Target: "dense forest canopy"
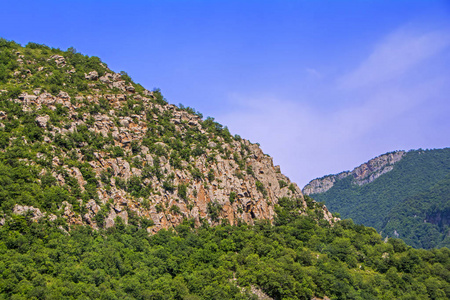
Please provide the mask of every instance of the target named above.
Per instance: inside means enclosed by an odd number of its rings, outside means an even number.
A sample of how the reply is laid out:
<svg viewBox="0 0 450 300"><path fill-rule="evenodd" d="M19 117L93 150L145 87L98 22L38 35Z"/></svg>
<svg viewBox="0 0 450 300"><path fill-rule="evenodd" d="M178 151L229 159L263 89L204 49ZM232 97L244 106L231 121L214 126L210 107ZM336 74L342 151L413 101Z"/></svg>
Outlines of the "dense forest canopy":
<svg viewBox="0 0 450 300"><path fill-rule="evenodd" d="M274 299L310 299L314 296L327 296L333 299L447 299L450 295L450 250L446 248L430 250L415 250L399 239L382 240L374 229L355 224L349 220L343 220L331 227L325 223L318 224L314 218L299 215L296 202L284 201L278 207L278 217L274 226L264 220L252 226L244 224L237 226L224 225L194 229L188 220L174 230L163 230L152 236L138 226L139 222L135 219L129 226L119 222L114 228L97 231L85 226L72 227L69 233L59 229L55 223L43 221L37 224L22 216L16 216L0 228L0 264L1 276L0 291L4 297L18 299L59 299L63 298L116 299L257 299L250 287L256 287Z"/></svg>
<svg viewBox="0 0 450 300"><path fill-rule="evenodd" d="M385 236L404 238L408 244L419 248L450 247L450 216L449 212L450 200L448 193L450 186L450 147L445 149L415 150L407 152L403 158L393 166L393 170L384 174L370 183L363 185L354 184L352 175L336 181L331 189L323 193L310 195L316 200L323 201L332 212L338 212L344 218L350 218L356 223L374 227Z"/></svg>

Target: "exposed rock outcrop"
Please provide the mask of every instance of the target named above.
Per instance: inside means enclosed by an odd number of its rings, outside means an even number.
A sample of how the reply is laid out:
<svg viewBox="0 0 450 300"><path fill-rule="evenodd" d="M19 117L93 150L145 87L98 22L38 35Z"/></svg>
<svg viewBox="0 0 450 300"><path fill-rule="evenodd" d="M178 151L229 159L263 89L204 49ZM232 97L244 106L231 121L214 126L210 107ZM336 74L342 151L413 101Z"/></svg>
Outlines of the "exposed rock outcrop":
<svg viewBox="0 0 450 300"><path fill-rule="evenodd" d="M64 67L66 65L66 61L64 57L60 55L53 55L49 58L55 61L58 67Z"/></svg>
<svg viewBox="0 0 450 300"><path fill-rule="evenodd" d="M77 76L77 80L83 80L84 88L82 94L73 90L49 91L40 88L21 93L16 99L9 99L20 104L23 110L32 114L39 129L36 133L47 146L44 153L35 153L35 160L26 158L29 164L37 164L43 169L41 174L52 174L57 184L76 197L58 204L59 214L71 224L86 224L96 228L114 226L120 217L125 224L132 220L150 220L145 223L149 233L181 224L185 220L192 220L196 226L206 223L213 225L224 223L237 224L242 221L251 224L258 219L273 221L275 217L275 206L281 198L299 199L301 213L306 213L308 208L299 187L280 172L280 166L274 166L271 157L263 153L259 146L239 137L232 137L227 129L209 119L205 120L195 111L168 104L157 90L151 92L131 82L128 76L115 73L105 67ZM78 71L62 55L52 55L49 60L69 76ZM323 218L331 223L335 220L325 207L319 206L318 210L323 210ZM0 119L6 119L6 113L0 115ZM17 208L15 214L24 211Z"/></svg>
<svg viewBox="0 0 450 300"><path fill-rule="evenodd" d="M36 120L37 125L42 128L46 128L47 126L47 122L49 121L50 117L46 115L47 116L40 116L36 117L35 122Z"/></svg>
<svg viewBox="0 0 450 300"><path fill-rule="evenodd" d="M395 164L402 159L406 152L404 151L397 151L395 152L387 153L370 160L366 163L359 166L352 171L347 171L334 175L328 175L321 178L315 179L308 183L303 189L303 193L306 195L316 194L325 192L332 188L336 181L353 175L353 183L360 185L369 184L382 175L392 170Z"/></svg>
<svg viewBox="0 0 450 300"><path fill-rule="evenodd" d="M36 221L43 217L44 215L39 209L32 206L26 206L18 205L16 204L13 209L13 213L19 215L23 215L30 214L31 219L35 221Z"/></svg>
<svg viewBox="0 0 450 300"><path fill-rule="evenodd" d="M97 80L99 76L98 77L98 72L96 71L92 71L87 74L85 74L85 78L89 80Z"/></svg>

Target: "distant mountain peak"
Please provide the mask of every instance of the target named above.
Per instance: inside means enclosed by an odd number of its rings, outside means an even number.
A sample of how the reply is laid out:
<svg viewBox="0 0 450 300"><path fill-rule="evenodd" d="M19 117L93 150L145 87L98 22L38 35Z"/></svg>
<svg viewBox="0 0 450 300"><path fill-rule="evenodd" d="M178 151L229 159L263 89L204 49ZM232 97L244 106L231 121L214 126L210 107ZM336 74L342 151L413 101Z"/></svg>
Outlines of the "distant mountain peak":
<svg viewBox="0 0 450 300"><path fill-rule="evenodd" d="M323 193L333 187L334 183L338 180L345 178L349 176L353 176L353 183L361 186L362 185L370 183L382 175L392 170L394 165L402 159L406 152L404 151L394 151L376 157L350 171L346 171L333 175L329 175L310 181L303 189L303 193L307 195Z"/></svg>
<svg viewBox="0 0 450 300"><path fill-rule="evenodd" d="M351 218L354 222L373 227L379 231L384 236L399 237L411 246L426 248L450 246L450 230L448 226L450 222L450 148L439 149L398 151L381 155L356 168L351 172L343 172L336 175L331 175L311 181L303 190L304 194L310 194L313 198L326 204L330 211L338 213L344 218Z"/></svg>

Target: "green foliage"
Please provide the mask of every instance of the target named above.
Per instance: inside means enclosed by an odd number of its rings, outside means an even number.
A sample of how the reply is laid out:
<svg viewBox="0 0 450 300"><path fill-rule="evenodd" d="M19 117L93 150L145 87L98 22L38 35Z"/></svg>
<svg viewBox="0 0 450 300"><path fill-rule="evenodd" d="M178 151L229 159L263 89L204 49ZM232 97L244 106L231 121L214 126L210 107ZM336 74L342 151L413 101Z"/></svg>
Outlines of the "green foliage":
<svg viewBox="0 0 450 300"><path fill-rule="evenodd" d="M157 103L161 105L167 104L167 100L162 96L161 91L161 90L156 88L152 91L153 93L154 98L155 96L156 102Z"/></svg>
<svg viewBox="0 0 450 300"><path fill-rule="evenodd" d="M163 205L160 203L156 205L155 206L157 213L163 212L165 210Z"/></svg>
<svg viewBox="0 0 450 300"><path fill-rule="evenodd" d="M104 226L104 222L108 215L109 211L107 207L106 206L102 206L100 210L97 213L94 218L98 226L102 227Z"/></svg>
<svg viewBox="0 0 450 300"><path fill-rule="evenodd" d="M280 189L281 189L287 186L288 184L283 180L279 180L278 183L279 181L279 185Z"/></svg>
<svg viewBox="0 0 450 300"><path fill-rule="evenodd" d="M111 178L113 174L113 170L110 168L106 169L108 170L102 171L101 175L100 173L100 178L103 183L108 184L110 183Z"/></svg>
<svg viewBox="0 0 450 300"><path fill-rule="evenodd" d="M191 174L193 177L193 179L198 181L203 179L203 175L199 169L197 168L192 168L191 170Z"/></svg>
<svg viewBox="0 0 450 300"><path fill-rule="evenodd" d="M393 236L395 232L408 244L414 247L428 249L438 247L450 247L450 175L440 181L426 192L414 195L403 200L400 204L395 206L389 213L384 224L384 233Z"/></svg>
<svg viewBox="0 0 450 300"><path fill-rule="evenodd" d="M327 296L335 299L449 299L450 253L447 248L429 251L412 249L400 240L390 239L385 244L375 230L344 220L332 226L323 220L321 205L308 197L301 199L282 198L274 208L277 214L274 224L261 220L252 225L229 226L227 219L221 219L223 207L216 200L207 204L207 212L216 227L211 226L207 219L199 219L201 226L193 220L186 220L177 228L149 234L153 221L145 216L147 211L154 209L170 222L168 212L183 218L180 207L194 208L187 195L188 183L174 185L174 173L168 174L160 160L164 157L174 169L182 169L185 164L196 182L206 177L191 160L198 156L212 167L218 154L226 158L233 156L239 168L234 174L245 181L245 174L256 177L246 160L251 154L249 146L239 136L231 137L228 129L209 118L199 122L207 134L184 122L173 125L174 111L168 110L160 111L156 105L148 105L136 95L127 96L118 110L106 95L124 93L98 81L87 80L84 75L94 70L101 76L110 71L99 58L82 55L72 47L65 51L33 43L24 47L0 38L0 90L0 109L7 115L0 133L0 299L257 299L250 291L252 286L257 287L274 299L308 299ZM88 212L85 204L92 199L100 204L97 188L102 187L109 194L113 182L145 210L142 216L128 209L128 225L119 217L115 218L115 226L105 229L105 220L114 209L112 199L101 205L93 220L100 229L65 224L66 202L73 207L75 218L84 218ZM147 131L142 141L133 141L124 148L118 147L111 133L104 136L92 130L101 114L108 115L110 109L115 109L115 115L109 115L112 124L120 127L121 117L126 117L135 122L146 120ZM36 87L58 95L62 90L68 93L77 110L74 116L62 103L23 111L21 103L13 101L23 92L30 94ZM119 158L142 170L142 176L130 176L127 180L111 167L98 174L93 166L111 158ZM152 184L161 184L168 193L176 193L185 203L174 204L152 203ZM430 210L426 217L445 230L447 223L438 217L448 213L444 205ZM36 207L45 215L38 222L33 210L24 211L22 216L12 213L16 204ZM234 191L228 196L239 214L256 212L238 201ZM121 72L122 79L135 87L136 94L143 93L143 87L134 83L128 74ZM154 90L152 102L164 105L168 103L159 90ZM36 116L50 116L46 129L36 125ZM444 188L426 189L431 199L447 192ZM144 145L153 159L153 164L147 164L143 158ZM227 144L239 140L241 152L233 152ZM66 65L58 65L52 55L64 55ZM209 171L204 186L215 180L214 173ZM261 182L256 181L257 190L265 195L266 190ZM416 201L410 198L406 204L415 210ZM186 111L203 117L193 109L179 106ZM23 56L24 65L18 62L17 51ZM209 141L216 143L216 147L208 150ZM193 188L193 196L197 198L197 190ZM58 132L55 136L47 131Z"/></svg>
<svg viewBox="0 0 450 300"><path fill-rule="evenodd" d="M177 188L177 192L179 197L184 200L187 200L187 184L179 184Z"/></svg>
<svg viewBox="0 0 450 300"><path fill-rule="evenodd" d="M263 196L267 196L267 191L263 184L259 181L256 181L256 187L259 192L263 194Z"/></svg>
<svg viewBox="0 0 450 300"><path fill-rule="evenodd" d="M291 183L288 188L292 193L295 193L295 188L294 184Z"/></svg>
<svg viewBox="0 0 450 300"><path fill-rule="evenodd" d="M172 205L169 210L171 213L177 214L181 214L181 211L179 207L175 205Z"/></svg>
<svg viewBox="0 0 450 300"><path fill-rule="evenodd" d="M214 136L218 136L223 138L225 142L231 142L232 138L232 137L227 127L220 124L214 121L214 118L210 117L207 117L202 123L202 127L210 133L214 134Z"/></svg>
<svg viewBox="0 0 450 300"><path fill-rule="evenodd" d="M209 202L207 206L207 211L210 217L213 221L218 222L220 213L222 211L222 207L218 202L214 201L213 202Z"/></svg>
<svg viewBox="0 0 450 300"><path fill-rule="evenodd" d="M250 292L250 286L256 286L273 299L310 299L314 297L337 299L446 299L450 296L450 251L446 248L428 251L414 249L405 245L401 240L391 239L386 244L374 230L346 220L339 222L332 227L321 227L311 218L298 214L288 223L274 226L264 221L258 221L253 225L204 227L193 230L191 221L187 221L173 230L160 230L157 234L149 236L146 230L154 222L134 217L130 214L128 226L117 217L115 227L97 231L87 227L73 226L69 236L49 222L34 223L26 216L13 216L0 230L0 295L4 298L59 298L63 295L75 298L99 298L108 296L114 299L154 298L163 299L256 299ZM277 208L287 213L297 209L299 203L285 198ZM102 223L101 216L105 217L106 207L102 207L97 222ZM169 210L177 214L176 205Z"/></svg>
<svg viewBox="0 0 450 300"><path fill-rule="evenodd" d="M123 157L125 154L125 153L122 147L116 146L115 145L112 149L111 154L111 156L115 158L119 157Z"/></svg>
<svg viewBox="0 0 450 300"><path fill-rule="evenodd" d="M426 248L450 246L450 241L448 237L450 221L448 189L449 184L450 148L444 149L409 151L399 162L394 165L394 169L368 184L360 186L352 183L352 177L350 176L336 182L332 188L325 193L310 195L317 200L325 202L330 211L339 212L343 218L352 218L355 222L373 227L382 232L384 236L398 236L405 239L410 245L420 248Z"/></svg>
<svg viewBox="0 0 450 300"><path fill-rule="evenodd" d="M236 196L236 192L232 191L231 191L229 196L229 200L231 204L235 202L236 198L237 194Z"/></svg>
<svg viewBox="0 0 450 300"><path fill-rule="evenodd" d="M136 176L132 176L126 183L126 185L125 190L133 196L136 197L141 197L145 198L149 197L152 191L151 186L145 186L142 180L142 177Z"/></svg>
<svg viewBox="0 0 450 300"><path fill-rule="evenodd" d="M174 175L172 172L170 175L166 177L166 179L163 183L163 188L167 191L171 193L174 192L175 188L174 184L173 183Z"/></svg>
<svg viewBox="0 0 450 300"><path fill-rule="evenodd" d="M251 166L249 165L246 170L247 174L252 176L255 177L254 171L253 170Z"/></svg>
<svg viewBox="0 0 450 300"><path fill-rule="evenodd" d="M245 166L245 159L240 159L238 154L237 152L233 152L233 158L238 165L241 170L244 170ZM251 168L250 167L250 172L254 171ZM248 174L248 169L247 172Z"/></svg>
<svg viewBox="0 0 450 300"><path fill-rule="evenodd" d="M209 182L211 182L215 180L215 178L214 171L211 169L210 169L207 176Z"/></svg>

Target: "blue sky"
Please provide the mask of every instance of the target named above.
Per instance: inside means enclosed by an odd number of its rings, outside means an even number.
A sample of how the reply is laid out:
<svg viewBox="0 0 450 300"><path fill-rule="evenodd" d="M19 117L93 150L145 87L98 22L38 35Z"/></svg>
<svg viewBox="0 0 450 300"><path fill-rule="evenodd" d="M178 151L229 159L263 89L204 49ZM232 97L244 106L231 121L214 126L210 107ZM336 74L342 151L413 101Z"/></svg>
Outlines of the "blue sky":
<svg viewBox="0 0 450 300"><path fill-rule="evenodd" d="M285 174L301 186L317 177L350 169L382 153L400 149L439 148L450 146L450 1L383 1L231 1L4 1L0 15L0 37L24 44L31 41L63 49L73 46L81 53L98 56L116 72L123 70L148 89L159 87L169 102L193 107L229 127L231 132L260 143L264 152L270 154Z"/></svg>

